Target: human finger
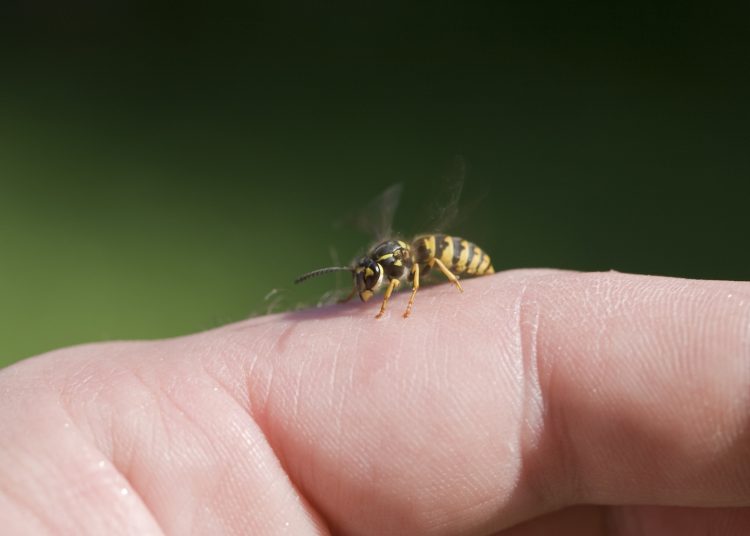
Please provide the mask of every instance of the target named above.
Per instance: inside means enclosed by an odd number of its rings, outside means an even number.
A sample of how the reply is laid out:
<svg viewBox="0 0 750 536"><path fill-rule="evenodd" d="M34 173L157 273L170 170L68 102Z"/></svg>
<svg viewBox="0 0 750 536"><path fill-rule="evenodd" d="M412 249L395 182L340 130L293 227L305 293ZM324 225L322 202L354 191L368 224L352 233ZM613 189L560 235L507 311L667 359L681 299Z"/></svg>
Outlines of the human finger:
<svg viewBox="0 0 750 536"><path fill-rule="evenodd" d="M241 324L226 332L239 352L229 359L246 392L249 406L294 482L335 528L373 533L492 531L550 510L574 503L642 503L717 506L745 505L749 499L748 416L750 297L747 284L605 274L545 273L518 271L466 282L464 295L444 287L420 293L413 317L404 321L396 312L380 321L372 320L369 308L336 308Z"/></svg>

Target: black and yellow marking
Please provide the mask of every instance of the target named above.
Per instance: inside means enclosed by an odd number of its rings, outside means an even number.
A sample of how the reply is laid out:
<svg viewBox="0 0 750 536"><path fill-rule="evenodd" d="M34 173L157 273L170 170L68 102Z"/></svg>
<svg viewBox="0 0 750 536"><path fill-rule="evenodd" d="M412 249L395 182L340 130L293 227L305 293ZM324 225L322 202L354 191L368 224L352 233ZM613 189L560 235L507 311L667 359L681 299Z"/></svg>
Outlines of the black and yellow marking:
<svg viewBox="0 0 750 536"><path fill-rule="evenodd" d="M347 301L357 293L362 301L367 301L387 282L384 298L376 318L382 317L393 292L405 278L412 283L412 291L403 316L408 317L411 313L417 291L420 287L420 277L427 274L434 266L463 293L458 277L463 275L478 276L494 273L490 257L477 245L462 238L441 234L433 234L418 237L410 245L401 240L387 240L376 245L352 267L331 267L313 271L298 278L297 283L319 275L335 271L350 271L354 277L353 291L343 301Z"/></svg>
<svg viewBox="0 0 750 536"><path fill-rule="evenodd" d="M475 244L461 238L441 234L437 235L428 235L416 238L411 248L416 252L415 260L424 266L432 267L436 260L441 261L454 275L474 275L479 276L494 273L490 257L480 248Z"/></svg>

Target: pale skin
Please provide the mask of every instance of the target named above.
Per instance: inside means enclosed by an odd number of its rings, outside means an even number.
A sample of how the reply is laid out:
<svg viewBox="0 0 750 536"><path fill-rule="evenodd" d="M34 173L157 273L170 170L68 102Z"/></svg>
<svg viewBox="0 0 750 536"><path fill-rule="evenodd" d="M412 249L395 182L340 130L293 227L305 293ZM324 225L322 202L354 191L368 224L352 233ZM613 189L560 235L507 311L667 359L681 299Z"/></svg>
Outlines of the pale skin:
<svg viewBox="0 0 750 536"><path fill-rule="evenodd" d="M256 318L194 335L161 341L104 343L59 350L0 370L0 513L3 534L289 534L634 535L750 535L750 283L671 279L607 273L592 274L523 270L463 281L463 294L448 284L420 289L409 319L401 318L409 293L394 293L383 319L373 319L378 303L338 305L312 311Z"/></svg>

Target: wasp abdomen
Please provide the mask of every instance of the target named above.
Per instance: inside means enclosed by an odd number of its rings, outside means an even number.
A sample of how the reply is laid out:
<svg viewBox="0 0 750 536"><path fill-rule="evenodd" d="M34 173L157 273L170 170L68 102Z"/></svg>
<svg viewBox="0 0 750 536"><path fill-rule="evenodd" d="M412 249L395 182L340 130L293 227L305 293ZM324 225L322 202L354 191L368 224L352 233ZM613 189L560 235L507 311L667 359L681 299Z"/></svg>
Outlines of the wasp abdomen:
<svg viewBox="0 0 750 536"><path fill-rule="evenodd" d="M414 255L414 260L429 270L435 259L439 260L453 273L459 275L465 274L479 276L494 273L490 257L477 245L462 238L439 234L418 237L413 243L412 248Z"/></svg>

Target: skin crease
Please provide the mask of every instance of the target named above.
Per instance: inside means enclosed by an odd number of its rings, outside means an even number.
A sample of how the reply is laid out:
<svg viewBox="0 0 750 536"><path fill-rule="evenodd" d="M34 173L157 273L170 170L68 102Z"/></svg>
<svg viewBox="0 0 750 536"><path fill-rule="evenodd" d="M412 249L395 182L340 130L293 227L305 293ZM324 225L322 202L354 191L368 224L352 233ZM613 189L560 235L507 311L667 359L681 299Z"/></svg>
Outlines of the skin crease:
<svg viewBox="0 0 750 536"><path fill-rule="evenodd" d="M618 274L518 270L465 281L463 295L447 284L420 290L410 319L400 318L407 294L395 294L384 318L375 321L376 301L252 319L195 335L161 341L94 344L55 351L0 370L0 513L4 534L352 534L657 535L750 534L750 376L750 283L698 281Z"/></svg>

